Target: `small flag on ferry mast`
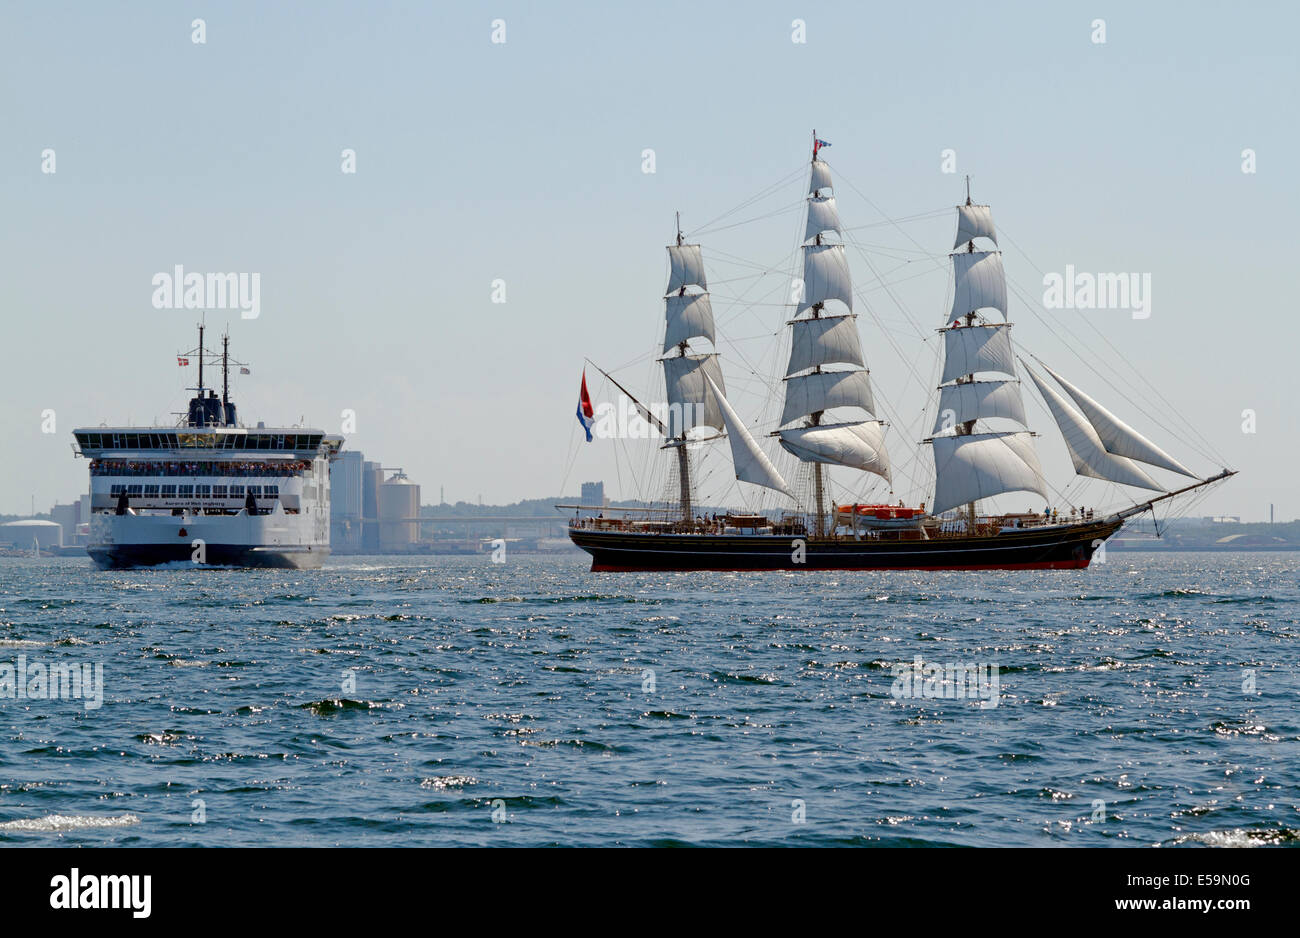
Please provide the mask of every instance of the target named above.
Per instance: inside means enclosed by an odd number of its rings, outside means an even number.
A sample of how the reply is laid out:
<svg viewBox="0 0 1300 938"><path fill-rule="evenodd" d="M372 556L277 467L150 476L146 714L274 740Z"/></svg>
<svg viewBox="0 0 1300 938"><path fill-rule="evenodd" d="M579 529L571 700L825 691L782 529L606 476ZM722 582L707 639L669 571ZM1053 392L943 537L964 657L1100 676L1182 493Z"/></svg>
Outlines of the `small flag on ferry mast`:
<svg viewBox="0 0 1300 938"><path fill-rule="evenodd" d="M188 366L189 362L188 358L178 356L177 358L178 366L183 367Z"/></svg>

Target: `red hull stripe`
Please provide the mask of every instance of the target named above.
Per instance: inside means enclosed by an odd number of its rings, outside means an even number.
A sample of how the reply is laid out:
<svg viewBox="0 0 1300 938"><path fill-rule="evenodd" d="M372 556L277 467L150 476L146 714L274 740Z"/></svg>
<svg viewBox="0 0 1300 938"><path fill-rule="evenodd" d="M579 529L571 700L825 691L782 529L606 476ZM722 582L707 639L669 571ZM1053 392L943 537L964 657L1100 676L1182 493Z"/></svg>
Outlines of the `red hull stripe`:
<svg viewBox="0 0 1300 938"><path fill-rule="evenodd" d="M685 567L600 564L593 562L590 572L779 572L784 571L807 572L864 572L917 570L922 571L1031 570L1081 569L1089 566L1089 560L1072 560L1016 563L925 566L849 566L817 567L804 564L776 567Z"/></svg>

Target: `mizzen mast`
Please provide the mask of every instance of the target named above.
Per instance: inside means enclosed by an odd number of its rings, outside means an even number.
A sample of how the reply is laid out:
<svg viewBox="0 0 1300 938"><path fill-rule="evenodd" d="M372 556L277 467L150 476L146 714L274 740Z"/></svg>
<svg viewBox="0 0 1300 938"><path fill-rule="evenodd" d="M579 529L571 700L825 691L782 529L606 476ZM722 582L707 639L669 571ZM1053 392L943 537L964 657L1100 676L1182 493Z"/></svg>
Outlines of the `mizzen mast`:
<svg viewBox="0 0 1300 938"><path fill-rule="evenodd" d="M709 380L726 393L716 350L715 329L700 245L685 243L678 213L675 243L667 247L670 263L669 283L665 292L665 335L661 362L664 368L669 421L667 447L676 447L678 452L679 498L683 521L693 521L690 469L687 447L689 431L698 426L710 426L720 431L724 425L717 401L709 386ZM706 338L715 346L715 351L696 354L691 352L690 340Z"/></svg>

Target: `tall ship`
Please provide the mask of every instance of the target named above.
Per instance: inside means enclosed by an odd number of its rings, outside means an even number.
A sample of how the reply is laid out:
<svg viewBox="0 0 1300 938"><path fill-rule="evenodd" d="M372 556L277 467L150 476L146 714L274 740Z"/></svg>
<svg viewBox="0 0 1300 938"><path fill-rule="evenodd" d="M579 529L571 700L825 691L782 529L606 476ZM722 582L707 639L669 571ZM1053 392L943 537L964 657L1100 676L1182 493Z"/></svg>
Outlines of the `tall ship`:
<svg viewBox="0 0 1300 938"><path fill-rule="evenodd" d="M923 419L924 437L913 443L928 450L933 472L925 498L910 506L893 497L893 469L857 322L855 296L832 176L814 131L800 241L785 325L785 367L768 393L780 406L767 434L794 463L791 485L728 400L702 249L678 232L669 254L662 365L667 406L649 407L596 365L662 439L671 466L665 497L648 507L629 509L574 505L568 532L573 543L590 554L595 571L667 570L1082 569L1127 520L1234 475L1229 468L1199 476L1060 372L1031 356L1033 367L1012 341L1006 279L990 207L970 200L956 206L957 230L949 260L951 304L938 331L938 377ZM1077 504L1045 479L1022 395L1020 374L1027 375L1059 431L1076 475L1142 491L1146 496L1106 511ZM693 508L697 453L727 439L735 478L779 498L776 509L705 513ZM848 490L889 487L889 500L840 502L831 496L831 470L848 470ZM1034 509L1000 510L994 500L1010 493L1033 497Z"/></svg>
<svg viewBox="0 0 1300 938"><path fill-rule="evenodd" d="M342 437L303 427L247 427L240 423L229 388L230 360L228 336L223 336L220 355L221 395L204 384L204 359L219 359L204 347L204 325L199 325L199 347L178 357L181 366L195 359L199 376L187 409L173 426L101 426L74 429L76 454L89 460L91 514L87 552L101 569L183 563L188 565L299 568L319 568L330 552L330 465L342 446Z"/></svg>

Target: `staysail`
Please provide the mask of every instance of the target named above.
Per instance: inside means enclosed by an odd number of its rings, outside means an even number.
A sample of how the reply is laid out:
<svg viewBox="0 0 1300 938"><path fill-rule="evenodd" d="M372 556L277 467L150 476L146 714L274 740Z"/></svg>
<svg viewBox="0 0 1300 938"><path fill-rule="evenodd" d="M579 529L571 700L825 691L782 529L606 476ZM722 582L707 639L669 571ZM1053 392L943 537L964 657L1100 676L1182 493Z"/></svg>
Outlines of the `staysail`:
<svg viewBox="0 0 1300 938"><path fill-rule="evenodd" d="M1161 492L1166 491L1140 468L1127 458L1109 453L1091 425L1083 416L1031 369L1026 366L1026 370L1037 387L1060 429L1077 474Z"/></svg>
<svg viewBox="0 0 1300 938"><path fill-rule="evenodd" d="M723 420L731 446L735 476L739 480L773 489L782 493L793 499L794 495L775 467L758 445L744 424L726 399L717 383L705 372L705 380L708 384Z"/></svg>
<svg viewBox="0 0 1300 938"><path fill-rule="evenodd" d="M1089 396L1044 364L1043 369L1066 391L1086 417L1107 452L1114 455L1156 466L1196 479L1195 474L1099 404Z"/></svg>

